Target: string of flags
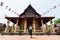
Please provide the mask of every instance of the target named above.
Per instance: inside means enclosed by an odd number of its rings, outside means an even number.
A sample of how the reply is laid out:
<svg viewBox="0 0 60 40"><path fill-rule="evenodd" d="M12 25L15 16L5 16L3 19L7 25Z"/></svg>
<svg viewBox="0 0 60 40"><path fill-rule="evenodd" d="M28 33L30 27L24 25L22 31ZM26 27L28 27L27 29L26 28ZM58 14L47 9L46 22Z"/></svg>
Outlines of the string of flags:
<svg viewBox="0 0 60 40"><path fill-rule="evenodd" d="M19 14L15 11L10 8L9 8L6 4L5 9L9 9L7 10L10 11L15 14L19 16ZM45 15L47 13L48 13L54 9L58 8L56 7L58 6L56 5L51 8L49 8L51 9L46 11L42 14ZM0 2L0 6L3 6L3 2ZM58 4L59 8L60 6L60 4Z"/></svg>
<svg viewBox="0 0 60 40"><path fill-rule="evenodd" d="M47 13L48 13L57 7L58 6L52 6L54 7L49 9L51 10L48 10L42 14L45 15Z"/></svg>
<svg viewBox="0 0 60 40"><path fill-rule="evenodd" d="M10 8L6 5L5 8L6 10L10 11L15 14L19 16L19 14L15 11ZM0 6L3 6L3 2L0 2ZM6 16L6 15L5 14L5 16Z"/></svg>

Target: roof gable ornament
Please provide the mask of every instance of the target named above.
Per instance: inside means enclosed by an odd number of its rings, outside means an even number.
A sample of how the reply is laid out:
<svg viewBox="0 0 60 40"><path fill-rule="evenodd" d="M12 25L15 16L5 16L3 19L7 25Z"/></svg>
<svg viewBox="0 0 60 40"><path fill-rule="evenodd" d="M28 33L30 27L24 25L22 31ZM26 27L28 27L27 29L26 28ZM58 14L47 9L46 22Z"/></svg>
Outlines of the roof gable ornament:
<svg viewBox="0 0 60 40"><path fill-rule="evenodd" d="M30 5L32 4L29 4L29 5L24 11L22 14L19 15L22 16L24 15L24 17L36 17L36 15L41 17L41 15L37 13L35 9Z"/></svg>

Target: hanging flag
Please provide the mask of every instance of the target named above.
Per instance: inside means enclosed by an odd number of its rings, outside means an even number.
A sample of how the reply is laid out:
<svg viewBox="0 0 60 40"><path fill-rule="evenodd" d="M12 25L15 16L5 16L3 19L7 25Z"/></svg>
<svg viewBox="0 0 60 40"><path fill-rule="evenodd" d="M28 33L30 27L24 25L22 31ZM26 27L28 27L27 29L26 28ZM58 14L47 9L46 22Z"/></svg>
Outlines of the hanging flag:
<svg viewBox="0 0 60 40"><path fill-rule="evenodd" d="M52 8L55 9L57 7L55 6Z"/></svg>
<svg viewBox="0 0 60 40"><path fill-rule="evenodd" d="M46 13L49 13L49 10L43 13L44 16Z"/></svg>
<svg viewBox="0 0 60 40"><path fill-rule="evenodd" d="M4 8L7 9L9 7L7 6Z"/></svg>
<svg viewBox="0 0 60 40"><path fill-rule="evenodd" d="M20 15L16 12L14 12L15 14L19 16Z"/></svg>
<svg viewBox="0 0 60 40"><path fill-rule="evenodd" d="M11 9L10 7L8 11L12 10Z"/></svg>
<svg viewBox="0 0 60 40"><path fill-rule="evenodd" d="M16 12L13 13L16 14Z"/></svg>
<svg viewBox="0 0 60 40"><path fill-rule="evenodd" d="M19 14L17 12L16 14L19 16Z"/></svg>
<svg viewBox="0 0 60 40"><path fill-rule="evenodd" d="M49 13L49 10L46 12Z"/></svg>
<svg viewBox="0 0 60 40"><path fill-rule="evenodd" d="M13 9L12 12L14 11Z"/></svg>
<svg viewBox="0 0 60 40"><path fill-rule="evenodd" d="M1 2L0 6L3 6L3 2Z"/></svg>
<svg viewBox="0 0 60 40"><path fill-rule="evenodd" d="M7 17L6 13L5 16L6 17Z"/></svg>

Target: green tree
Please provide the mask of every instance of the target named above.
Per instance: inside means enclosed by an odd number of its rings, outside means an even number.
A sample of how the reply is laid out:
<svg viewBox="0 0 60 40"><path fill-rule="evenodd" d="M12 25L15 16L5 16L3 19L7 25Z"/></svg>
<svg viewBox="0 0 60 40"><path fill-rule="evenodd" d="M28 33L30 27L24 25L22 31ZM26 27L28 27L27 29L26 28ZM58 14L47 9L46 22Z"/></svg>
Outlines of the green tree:
<svg viewBox="0 0 60 40"><path fill-rule="evenodd" d="M59 24L60 22L60 18L59 18L53 22L56 24ZM60 26L58 26L58 28L56 32L56 34L60 35Z"/></svg>
<svg viewBox="0 0 60 40"><path fill-rule="evenodd" d="M59 18L53 22L55 23L56 24L60 23L60 18Z"/></svg>

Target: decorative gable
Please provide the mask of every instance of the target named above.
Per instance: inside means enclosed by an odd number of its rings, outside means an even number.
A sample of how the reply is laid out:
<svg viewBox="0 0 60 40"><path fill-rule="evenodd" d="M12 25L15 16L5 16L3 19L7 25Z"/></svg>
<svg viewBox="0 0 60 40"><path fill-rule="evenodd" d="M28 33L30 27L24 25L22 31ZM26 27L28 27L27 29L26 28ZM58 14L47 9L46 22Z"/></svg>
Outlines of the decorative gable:
<svg viewBox="0 0 60 40"><path fill-rule="evenodd" d="M29 17L31 17L42 16L35 11L37 10L33 10L35 9L30 5L29 5L20 16Z"/></svg>

